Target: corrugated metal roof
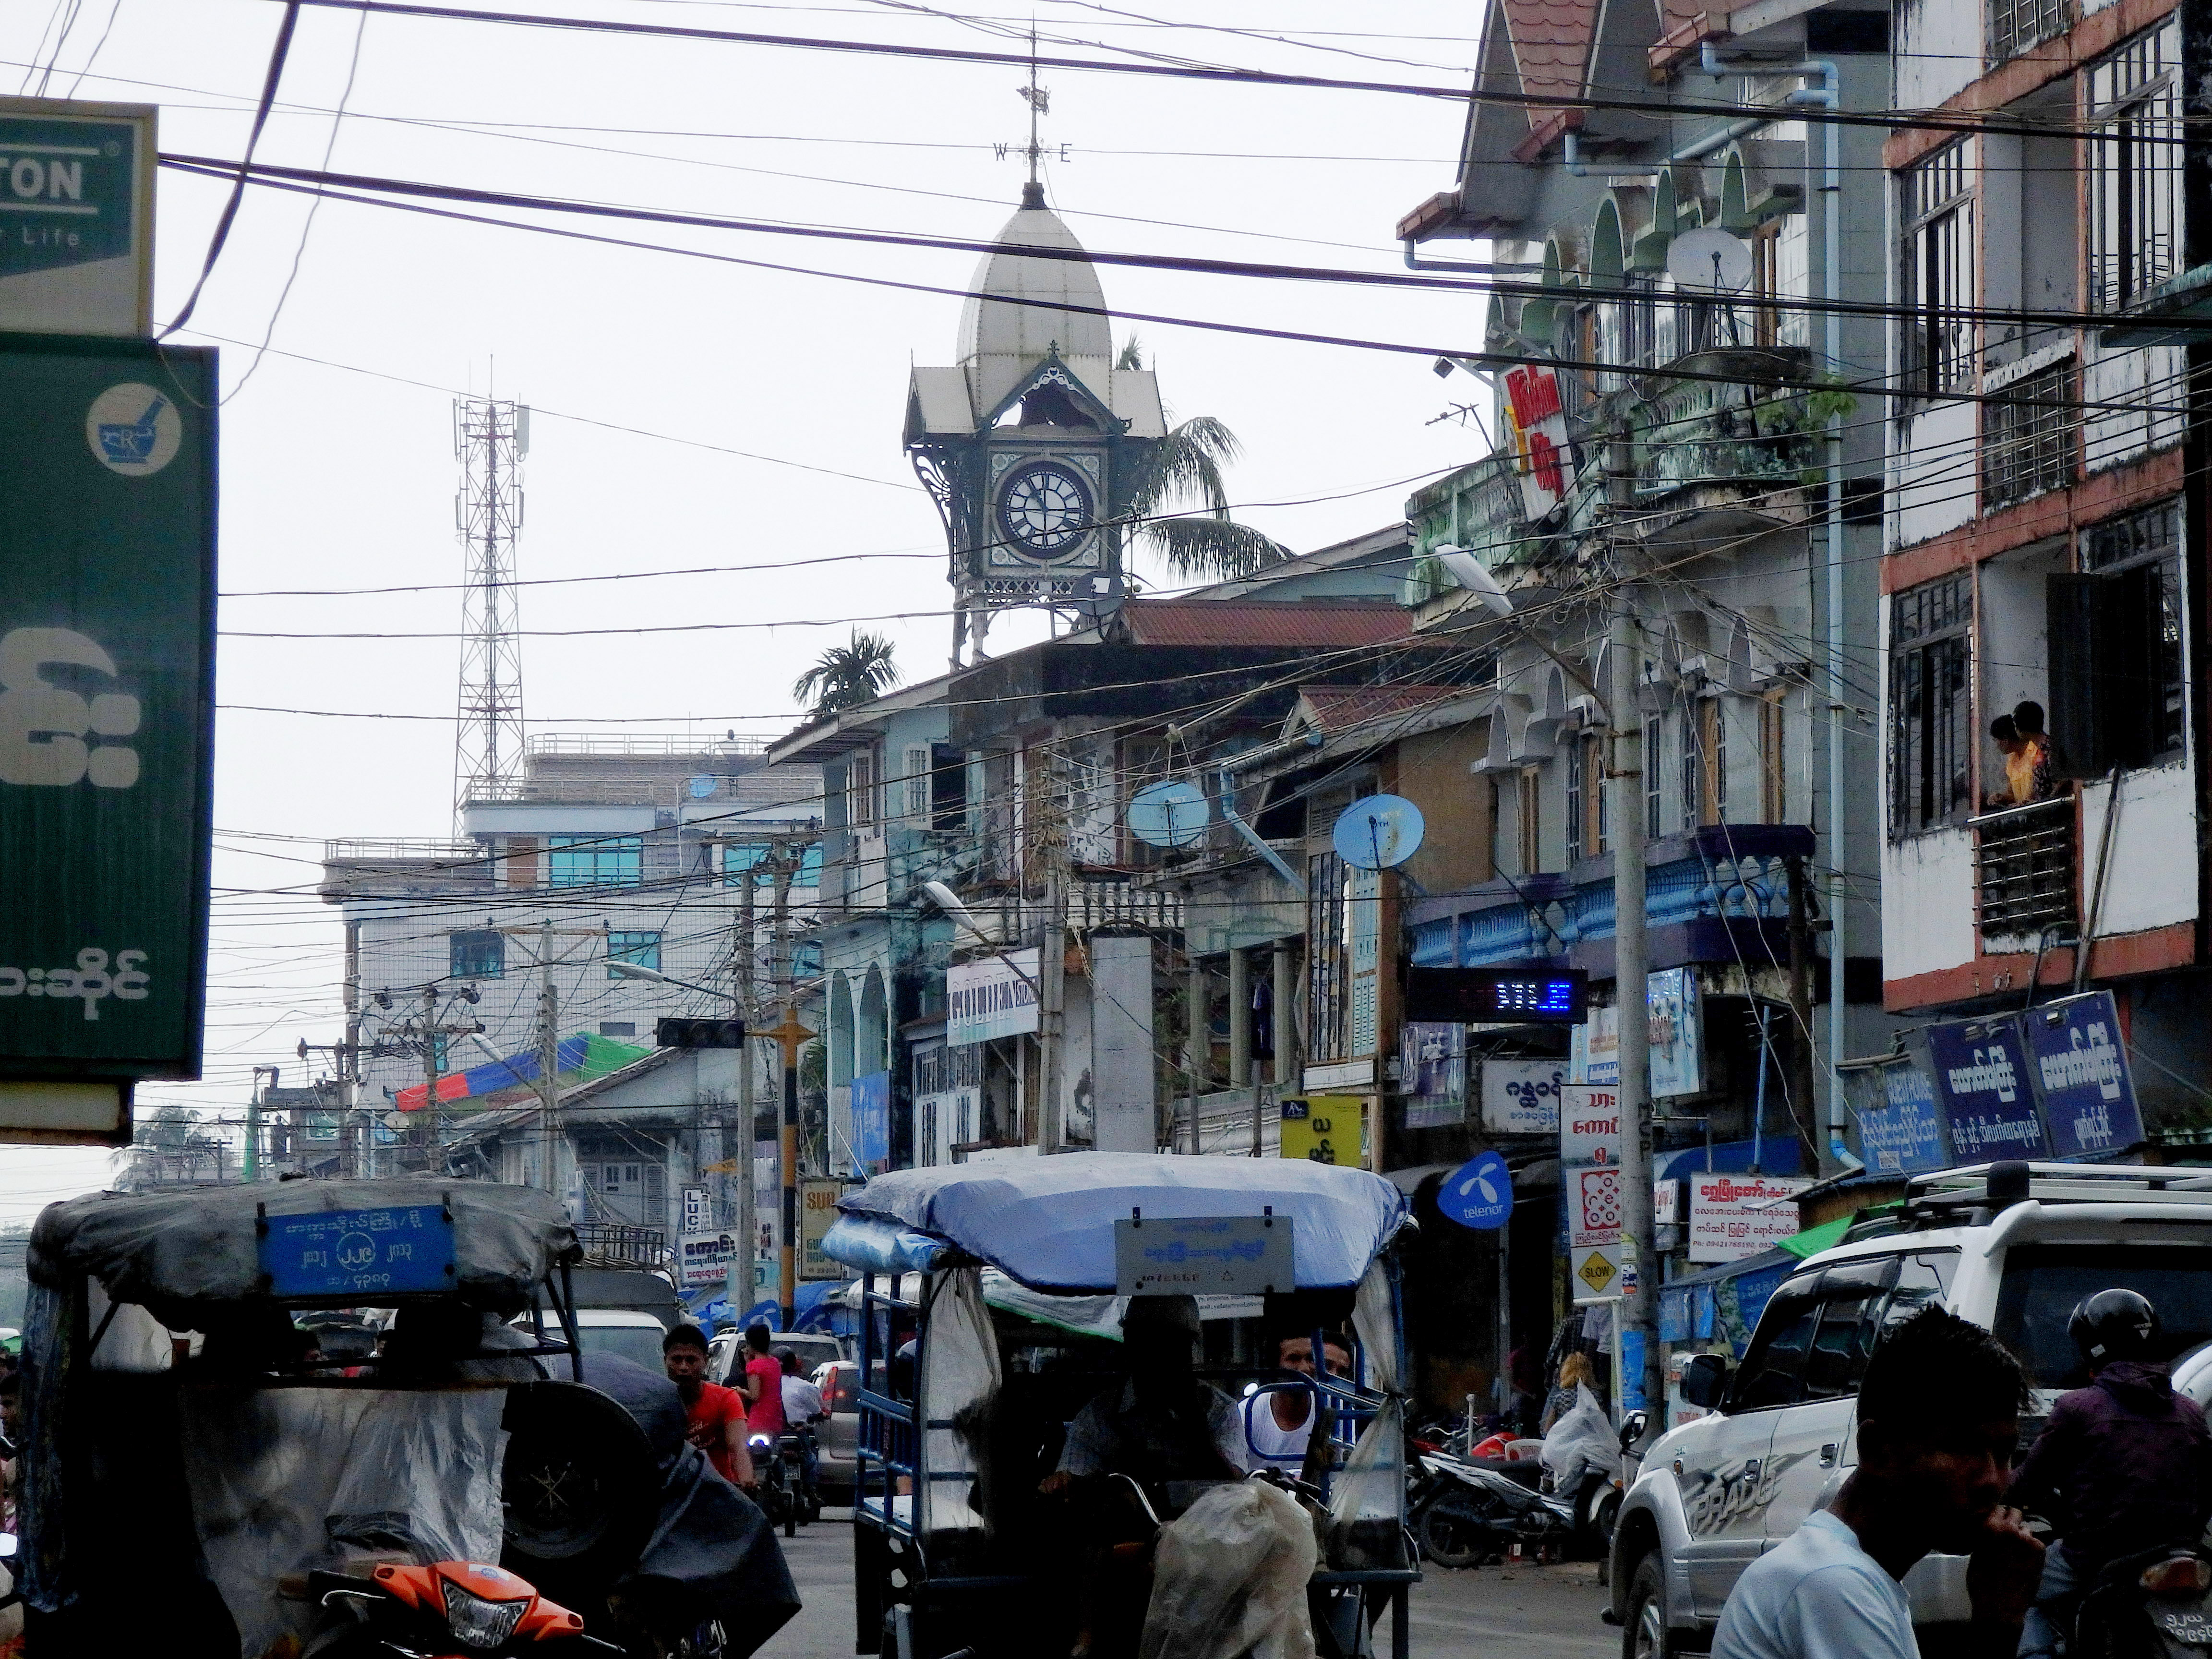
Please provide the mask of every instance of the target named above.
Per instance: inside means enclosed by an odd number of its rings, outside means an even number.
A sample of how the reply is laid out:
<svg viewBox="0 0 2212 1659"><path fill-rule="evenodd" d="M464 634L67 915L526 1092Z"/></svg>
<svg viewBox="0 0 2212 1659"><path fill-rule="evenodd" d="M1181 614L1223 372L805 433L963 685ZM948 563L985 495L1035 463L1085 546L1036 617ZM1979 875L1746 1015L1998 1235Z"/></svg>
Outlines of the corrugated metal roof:
<svg viewBox="0 0 2212 1659"><path fill-rule="evenodd" d="M1309 715L1312 724L1326 733L1337 733L1379 718L1424 708L1434 703L1469 696L1472 689L1464 685L1402 684L1376 687L1332 685L1303 687L1300 691L1301 714Z"/></svg>
<svg viewBox="0 0 2212 1659"><path fill-rule="evenodd" d="M1381 644L1412 638L1409 613L1388 602L1358 604L1297 601L1240 603L1135 600L1125 605L1120 616L1134 644L1171 646L1246 646L1325 648Z"/></svg>

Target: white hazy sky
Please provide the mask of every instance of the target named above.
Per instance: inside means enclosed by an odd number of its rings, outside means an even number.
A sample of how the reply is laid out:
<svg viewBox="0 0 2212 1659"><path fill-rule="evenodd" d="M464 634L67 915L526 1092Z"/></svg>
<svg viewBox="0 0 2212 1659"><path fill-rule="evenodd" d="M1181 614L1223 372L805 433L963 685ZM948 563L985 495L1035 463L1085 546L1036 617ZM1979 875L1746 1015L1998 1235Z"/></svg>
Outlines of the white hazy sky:
<svg viewBox="0 0 2212 1659"><path fill-rule="evenodd" d="M140 1092L239 1116L258 1062L306 1082L294 1045L338 1037L337 917L311 894L324 838L448 834L458 647L453 638L250 638L249 631L451 635L460 618L450 407L455 392L493 389L535 410L520 568L526 580L869 554L862 562L526 589L525 692L532 731L778 734L794 722L791 679L857 617L891 633L910 678L940 671L949 637L940 529L897 443L908 365L953 362L958 300L325 202L252 190L187 334L223 346L222 609L214 914L205 1080ZM1021 173L992 147L1026 137L1020 70L424 20L306 9L259 159L348 172L795 223L988 238L1012 210ZM1240 88L1048 70L1049 198L1088 247L1399 270L1394 221L1451 179L1463 103L1361 94ZM1431 420L1475 388L1435 380L1428 360L1140 325L1172 413L1223 417L1247 447L1231 483L1245 519L1303 550L1398 518L1408 483L1480 453L1475 430ZM283 9L270 0L34 0L0 9L0 90L159 104L166 152L236 157ZM1481 0L1133 0L1129 7L1038 0L1034 10L1049 55L1167 57L1346 77L1466 85ZM1468 298L1107 268L1108 301L1132 310L1468 349L1479 342L1480 303ZM683 0L528 0L537 12L757 32L1010 50L1030 8L953 14L891 0L809 5ZM746 259L963 288L971 255L599 222L581 228ZM174 314L198 270L223 188L170 172L159 183L156 322ZM0 1220L102 1182L105 1153L0 1149ZM558 630L703 623L775 626L562 638ZM373 597L249 598L254 589L425 587Z"/></svg>

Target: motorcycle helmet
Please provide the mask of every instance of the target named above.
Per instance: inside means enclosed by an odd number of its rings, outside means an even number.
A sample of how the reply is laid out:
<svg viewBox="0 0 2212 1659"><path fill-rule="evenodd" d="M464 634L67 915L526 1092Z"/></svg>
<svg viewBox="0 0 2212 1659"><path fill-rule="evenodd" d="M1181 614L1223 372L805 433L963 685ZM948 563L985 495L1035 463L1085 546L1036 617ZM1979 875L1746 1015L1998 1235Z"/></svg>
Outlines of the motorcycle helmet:
<svg viewBox="0 0 2212 1659"><path fill-rule="evenodd" d="M2090 1369L2118 1360L2148 1360L2162 1331L2159 1314L2148 1299L2135 1291L2113 1287L2094 1294L2078 1303L2069 1320L2069 1334Z"/></svg>

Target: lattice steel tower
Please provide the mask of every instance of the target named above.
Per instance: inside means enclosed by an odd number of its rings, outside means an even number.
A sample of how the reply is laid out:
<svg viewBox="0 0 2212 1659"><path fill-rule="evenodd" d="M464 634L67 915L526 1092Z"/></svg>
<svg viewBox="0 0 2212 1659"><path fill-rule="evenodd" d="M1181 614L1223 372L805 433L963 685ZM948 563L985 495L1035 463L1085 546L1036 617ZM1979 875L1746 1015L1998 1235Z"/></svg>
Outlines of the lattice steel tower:
<svg viewBox="0 0 2212 1659"><path fill-rule="evenodd" d="M515 403L471 398L455 400L455 440L462 483L456 499L457 531L467 553L458 712L454 799L456 819L467 801L512 799L520 793L525 745L514 546L524 516L519 465L528 452L529 410Z"/></svg>

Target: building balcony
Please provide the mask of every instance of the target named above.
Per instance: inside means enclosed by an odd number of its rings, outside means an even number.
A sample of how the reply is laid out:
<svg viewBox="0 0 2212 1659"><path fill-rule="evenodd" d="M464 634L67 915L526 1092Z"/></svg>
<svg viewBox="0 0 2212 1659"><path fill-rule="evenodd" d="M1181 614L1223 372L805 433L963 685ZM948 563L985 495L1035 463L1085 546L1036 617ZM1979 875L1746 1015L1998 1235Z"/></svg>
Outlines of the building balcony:
<svg viewBox="0 0 2212 1659"><path fill-rule="evenodd" d="M1974 836L1978 927L1983 937L2034 937L2051 928L2071 930L2076 921L2075 860L2075 802L2070 796L1989 812L1969 821Z"/></svg>
<svg viewBox="0 0 2212 1659"><path fill-rule="evenodd" d="M1786 965L1789 960L1787 860L1814 853L1814 832L1802 825L1721 825L1662 838L1647 844L1646 926L1650 966L1661 969L1697 963L1736 963L1753 968ZM1492 966L1543 962L1586 969L1595 979L1613 975L1614 906L1613 860L1607 855L1582 861L1569 872L1494 881L1449 897L1417 902L1411 908L1412 962L1418 966Z"/></svg>
<svg viewBox="0 0 2212 1659"><path fill-rule="evenodd" d="M1184 902L1179 891L1132 880L1078 876L1069 882L1068 926L1083 930L1110 927L1132 927L1164 931L1178 931L1183 927Z"/></svg>

